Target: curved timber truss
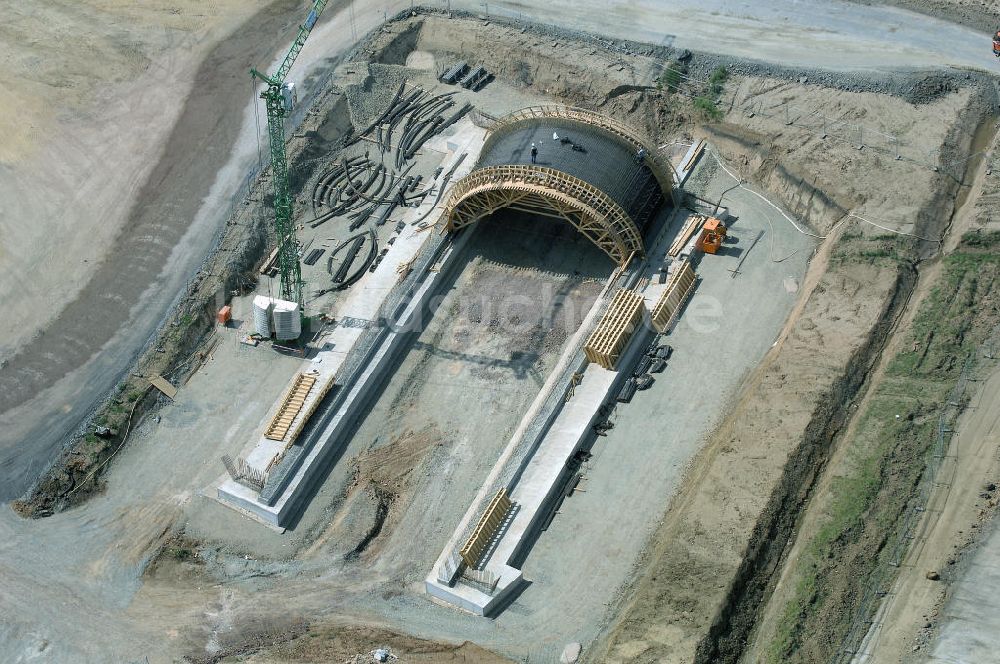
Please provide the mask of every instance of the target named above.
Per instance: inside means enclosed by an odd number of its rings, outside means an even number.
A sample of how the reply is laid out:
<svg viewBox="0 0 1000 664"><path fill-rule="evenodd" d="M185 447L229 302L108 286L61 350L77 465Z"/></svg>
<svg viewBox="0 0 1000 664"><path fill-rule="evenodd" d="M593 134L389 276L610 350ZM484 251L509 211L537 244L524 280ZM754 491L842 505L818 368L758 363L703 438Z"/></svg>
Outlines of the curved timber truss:
<svg viewBox="0 0 1000 664"><path fill-rule="evenodd" d="M455 231L486 217L500 209L509 208L562 219L570 223L620 265L626 263L633 254L643 254L643 245L640 233L629 215L606 194L583 180L554 169L533 165L500 165L475 170L453 187L446 206L447 230Z"/></svg>
<svg viewBox="0 0 1000 664"><path fill-rule="evenodd" d="M639 148L646 150L645 162L657 180L665 198L670 198L674 181L671 164L658 158L652 145L629 127L609 117L581 108L558 105L539 105L520 109L498 119L492 124L489 135L484 144L482 152L487 153L493 141L507 130L526 120L545 118L558 118L564 121L573 122L602 129L618 137L633 146L638 152Z"/></svg>

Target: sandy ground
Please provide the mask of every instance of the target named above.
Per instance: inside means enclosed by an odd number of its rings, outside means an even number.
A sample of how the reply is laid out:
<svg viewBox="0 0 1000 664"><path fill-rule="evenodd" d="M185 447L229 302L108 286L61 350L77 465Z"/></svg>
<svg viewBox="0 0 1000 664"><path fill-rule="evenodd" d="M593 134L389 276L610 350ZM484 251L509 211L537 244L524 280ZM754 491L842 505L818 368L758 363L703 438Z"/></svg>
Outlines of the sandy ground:
<svg viewBox="0 0 1000 664"><path fill-rule="evenodd" d="M823 254L813 261L793 317L760 367L749 378L738 402L706 443L705 451L686 478L684 487L658 530L638 580L610 634L608 645L591 661L626 662L638 657L644 661L691 662L697 645L716 615L751 540L752 527L770 499L777 473L802 438L820 399L825 399L831 383L842 374L844 365L866 338L894 287L894 275L877 271L827 272Z"/></svg>
<svg viewBox="0 0 1000 664"><path fill-rule="evenodd" d="M98 395L109 387L108 379L122 371L204 255L216 228L215 223L191 223L228 151L209 154L195 146L224 138L241 120L217 122L205 113L221 116L236 83L233 76L253 58L269 59L275 41L214 52L216 44L252 14L244 3L217 3L206 9L199 3L147 4L138 9L133 3L50 3L43 6L18 5L1 31L5 50L16 52L13 89L17 116L2 113L5 130L0 191L5 203L0 220L0 298L11 315L3 315L0 417L0 465L4 473L2 500L18 496ZM211 53L224 56L232 69L200 74L204 85L193 91L202 62ZM269 30L281 16L266 13L255 29ZM34 441L27 455L24 440ZM48 334L35 336L48 324Z"/></svg>
<svg viewBox="0 0 1000 664"><path fill-rule="evenodd" d="M352 465L346 464L302 519L301 527L287 536L247 534L245 521L196 494L218 474L218 455L238 449L281 390L291 366L284 358L263 356L237 346L229 336L214 360L239 366L238 379L228 371L211 381L212 363L192 381L178 402L164 409L161 421L148 420L113 468L109 493L84 507L41 522L22 522L8 512L0 518L2 564L5 581L0 640L17 657L39 656L56 661L81 661L148 656L155 662L161 653L178 653L211 645L216 631L229 629L247 605L286 614L289 596L298 598L296 612L323 615L338 612L375 621L395 621L412 631L461 641L467 636L507 651L548 656L573 636L593 634L607 610L606 590L616 588L615 573L623 582L631 566L620 563L636 556L656 520L657 508L642 502L642 484L622 488L611 463L595 465L592 480L617 498L602 503L598 492L580 496L601 503L586 510L604 518L588 521L591 536L619 538L605 526L622 510L638 505L635 528L613 560L598 561L608 573L579 603L575 601L582 569L589 571L593 558L581 557L581 567L566 566L559 555L570 542L584 542L570 519L550 540L542 539L528 563L541 588L552 587L563 600L553 605L544 594L527 592L500 622L485 623L427 604L410 583L425 572L423 555L433 558L441 547L418 548L405 527L386 536L410 568L376 567L374 578L361 578L359 567L331 566L331 556L343 557L343 540L329 536L315 551L317 555L286 563L285 558L319 533L341 506L352 506L341 513L352 536L365 536L364 519L378 510L364 504L376 489L346 490ZM170 253L201 204L221 164L231 163L229 151L246 119L245 114L222 126L214 124L233 99L244 99L236 81L229 93L195 98L186 106L200 130L178 126L177 138L149 181L150 206L143 206L136 228L138 247L155 246L157 251L112 253L127 260L150 259L138 272L158 275L165 265L170 267L170 280L161 284L160 299L152 298L113 261L102 262L86 287L118 308L102 307L102 318L71 316L89 324L86 335L72 334L73 327L57 326L64 338L43 337L51 346L36 344L31 350L49 364L35 365L28 355L15 355L0 373L8 400L2 422L13 443L27 439L38 412L53 423L52 413L60 413L59 425L78 419L90 402L84 397L126 365L137 340L144 340L184 279L183 261ZM606 13L575 12L557 3L526 12L620 35L670 41L671 35L648 26L666 23L685 31L675 44L700 44L724 26L732 37L719 47L740 55L753 44L756 56L849 68L865 64L848 54L862 51L868 61L878 52L871 30L880 9L855 14L856 20L843 22L819 4L814 12L775 1L762 9L774 21L792 21L783 40L761 40L757 19L740 15L733 4L699 5L695 13L640 4ZM203 533L215 528L233 539L186 584L141 583L142 564L175 525L183 523ZM979 66L965 31L951 32L951 28L892 13L902 22L897 37L880 37L882 66L903 63L957 62ZM774 338L792 303L777 300L765 324L746 340L752 350L730 362L744 362L743 370L719 377L720 384L702 386L715 394L731 394ZM794 300L802 281L784 265L773 266L783 247L771 244L769 254L752 254L744 269L770 269L782 273L762 272L760 283ZM280 47L280 38L277 45L263 40L241 40L238 50L208 64L235 61L241 77L247 63L264 61ZM717 347L717 337L692 329L689 365L675 378L701 379L702 365L693 361ZM454 376L472 375L462 362L454 375L457 358L445 355L428 362L437 374L426 386L455 390ZM661 506L677 487L686 461L664 445L658 461L676 472L662 476ZM647 447L621 445L620 455L637 471L654 472L648 449L656 440L646 439ZM666 411L662 427L670 426L669 416L690 418L694 413L659 381L647 398L676 404L678 411ZM347 23L329 23L321 33L333 37L334 25L340 30L338 39L303 55L303 62L321 63L323 54L347 42ZM792 232L773 213L762 207L763 214L743 213L748 228L767 226L771 236ZM379 422L367 425L374 436L358 440L368 446L355 452L377 451L376 437L388 446L409 438L393 438L378 433ZM263 34L285 34L287 16L264 16L256 27ZM22 477L39 463L21 456L3 461L10 476ZM807 20L825 21L833 34L819 45L800 23ZM659 433L645 421L630 423L626 411L616 431ZM433 511L395 517L434 530ZM85 368L69 375L57 390L34 397L41 387L66 374L74 363ZM756 316L753 297L736 298L744 308L722 312ZM387 478L410 492L423 485L414 478ZM692 453L711 423L705 420L705 432L690 431L687 451ZM168 222L177 224L173 235L148 232ZM418 446L425 458L435 459L440 447ZM355 18L375 22L376 8L369 8ZM414 429L447 436L450 426ZM509 356L500 371L515 372L519 365ZM455 463L474 475L478 467L457 462L475 456L460 456ZM62 283L84 283L87 275L81 271ZM220 73L213 91L226 90L226 74ZM462 353L461 339L453 339L447 353ZM112 336L128 320L129 339ZM705 268L728 279L721 262ZM212 145L192 160L192 145ZM661 628L650 639L670 638L670 628ZM815 333L803 327L801 343L806 346ZM199 228L202 240L212 235L211 223ZM130 294L111 286L124 281L135 291ZM144 314L130 319L139 303L149 305ZM33 191L35 179L19 185L21 191ZM185 260L196 265L199 253L191 250ZM45 429L45 425L29 435L41 441ZM473 455L472 445L458 446L463 455ZM471 425L470 412L453 421ZM386 542L376 542L372 551L386 552ZM43 355L57 351L76 353L71 357ZM78 298L84 314L95 307ZM229 185L238 179L238 170L227 174ZM21 153L28 149L23 142L12 142ZM197 60L193 56L186 72L193 73ZM149 78L143 90L162 83ZM838 282L835 286L849 292L852 285ZM524 646L529 634L535 634L534 645ZM737 191L736 202L752 200ZM474 400L475 391L455 397ZM116 154L103 161L122 164ZM479 380L492 380L496 375L485 373ZM200 248L198 237L185 240ZM395 414L387 407L382 414L390 418ZM484 455L483 470L493 462ZM171 107L161 99L156 109ZM142 166L122 170L132 175ZM153 169L147 155L142 163ZM132 183L138 191L142 177ZM614 454L602 458L618 462ZM352 527L351 513L359 517ZM727 329L742 329L731 322Z"/></svg>
<svg viewBox="0 0 1000 664"><path fill-rule="evenodd" d="M941 481L912 550L861 652L856 662L897 662L914 653L913 646L926 643L926 628L940 598L941 585L925 578L926 571L943 569L955 550L956 532L978 517L981 488L985 477L994 471L996 444L990 440L964 440L959 438L953 443L956 455L946 458ZM807 545L822 525L821 517L829 507L834 484L842 472L851 467L852 447L843 443L835 451L828 464L829 469L818 483L797 534L795 543L789 548L773 592L757 623L755 639L742 661L755 662L773 634L785 608L783 603L794 595L802 547ZM966 203L957 211L948 228L942 248L945 253L953 252L963 234L993 226L988 220L993 204L990 195L996 188L995 178L987 175L987 163L973 160L969 186L960 190L959 203ZM869 385L878 386L885 378L886 367L908 341L907 333L923 301L937 284L941 273L941 261L935 259L921 264L918 282L869 380ZM856 405L857 412L865 412L873 394L872 386ZM844 432L843 439L849 441L859 435L855 418ZM953 487L945 477L970 477L969 481ZM978 138L975 150L990 147L988 138L981 147Z"/></svg>
<svg viewBox="0 0 1000 664"><path fill-rule="evenodd" d="M740 661L754 662L763 660L762 649L767 648L785 608L784 602L793 596L797 579L795 566L801 554L801 547L808 544L820 526L806 515L782 564L781 572L756 624L754 638ZM835 483L839 476L838 471L849 458L846 445L837 449L831 456L827 466L833 470L822 474L808 506L806 514L815 511L821 515L830 502L831 484ZM906 329L918 310L920 301L929 291L928 284L939 270L929 269L920 277L924 280L914 288L915 293L895 325L895 329ZM870 384L876 384L883 378L887 365L903 343L902 334L893 334L886 346L880 360L870 375ZM871 393L870 389L851 409L862 413L868 404ZM857 433L858 419L851 421L843 435L844 439L849 440Z"/></svg>
<svg viewBox="0 0 1000 664"><path fill-rule="evenodd" d="M965 579L952 568L958 561L958 553L979 535L980 522L994 505L983 497L984 485L997 479L998 439L994 405L1000 397L997 391L1000 374L993 372L970 397L968 410L963 414L940 472L940 483L933 495L913 548L901 568L889 598L880 609L879 616L856 660L858 664L880 662L900 662L923 657L935 629L942 626L941 602L948 587L925 578L928 571L944 571L947 582L956 583ZM995 163L991 156L977 170L963 207L956 216L944 247L945 254L954 251L963 234L995 230L996 194L1000 184L990 169ZM940 273L940 263L925 268L918 294L923 297ZM945 635L949 627L943 627L940 632L943 644L935 654L947 661L949 649L968 638L955 640ZM954 656L960 659L969 656L958 649ZM977 629L973 620L966 623L973 631ZM983 582L974 582L972 586L981 586Z"/></svg>
<svg viewBox="0 0 1000 664"><path fill-rule="evenodd" d="M748 76L732 87L730 120L740 128L733 136L734 141L760 140L778 162L772 166L756 159L737 166L760 170L758 175L769 189L780 193L798 216L822 231L831 228L847 211L891 229L939 239L949 218L927 212L929 204L939 209L939 190L952 178L951 173L933 172L932 166L955 159L948 156L953 149L967 150L975 128L957 119L970 104L971 93L967 89L945 95L927 104L914 105L897 98L869 93L835 93L816 86ZM847 223L874 234L883 231L852 216ZM892 173L890 178L867 177L876 172ZM860 125L865 150L857 150ZM726 126L718 129L719 138L727 136ZM964 170L964 161L952 166Z"/></svg>
<svg viewBox="0 0 1000 664"><path fill-rule="evenodd" d="M179 602L209 602L210 587L194 593L183 585L151 616L145 628L120 615L141 585L142 567L191 501L203 501L196 492L218 476L220 455L239 449L282 390L297 361L277 354L253 354L232 335L226 336L215 354L174 403L160 412L160 422L150 418L137 429L136 444L127 446L114 462L112 481L123 488L89 501L86 513L72 510L42 521L24 521L9 510L0 511L5 606L2 619L3 653L15 661L41 656L50 661L107 661L113 658L132 660L158 651L151 646L179 623L171 614ZM241 380L224 379L224 398L220 398L220 385L210 379L217 363L238 367ZM112 641L116 643L110 656L106 647Z"/></svg>
<svg viewBox="0 0 1000 664"><path fill-rule="evenodd" d="M937 112L896 100L859 93L824 97L824 92L799 85L748 79L734 85L734 100L758 99L753 117L747 117L738 101L729 116L733 125L713 128L712 136L736 173L763 182L820 235L828 235L800 288L801 299L781 340L746 386L744 395L711 440L655 538L633 596L627 602L606 646L593 661L627 661L636 655L654 661L687 662L719 610L748 545L757 547L750 528L768 504L779 477L770 473L782 466L830 398L828 391L841 376L849 359L867 340L897 286L895 270L866 265L832 266L827 273L826 257L841 232L877 234L884 231L843 215L850 210L898 231L927 233L936 238L947 224L950 202L940 194L940 177L925 167L821 137L810 125L799 120L787 126L785 117L767 109L786 101L840 118L865 117L868 124L890 116L898 133L929 151L952 137ZM962 92L933 102L953 117L969 100ZM884 181L869 177L870 172L889 169L894 176ZM788 221L757 201L775 225ZM868 115L869 107L880 107L880 113Z"/></svg>
<svg viewBox="0 0 1000 664"><path fill-rule="evenodd" d="M96 272L129 213L129 208L151 171L187 96L191 93L198 64L215 44L250 14L244 2L221 2L206 8L200 3L83 2L34 5L8 2L0 35L0 49L11 56L0 81L8 92L0 109L0 128L5 138L0 151L0 163L4 168L0 188L5 204L0 221L0 297L7 307L0 325L0 357L8 357L73 299Z"/></svg>
<svg viewBox="0 0 1000 664"><path fill-rule="evenodd" d="M251 664L267 664L278 661L289 662L315 662L319 664L327 664L345 662L352 664L367 664L372 661L373 650L370 644L377 643L379 648L387 649L403 663L424 664L503 664L510 661L468 642L458 645L447 645L399 635L383 629L338 626L333 628L321 630L312 629L307 635L273 648L268 648L248 658L235 658L231 661L247 662Z"/></svg>
<svg viewBox="0 0 1000 664"><path fill-rule="evenodd" d="M296 3L282 0L251 20L228 3L196 11L183 5L63 4L14 11L3 33L17 73L33 66L37 59L21 42L37 32L46 35L33 49L54 42L48 31L63 45L40 80L19 75L9 97L17 108L39 109L25 125L3 112L4 126L18 126L5 143L3 190L10 204L1 226L4 304L17 313L3 335L0 417L5 432L0 444L0 466L8 473L0 499L18 496L50 459L52 452L129 363L203 256L252 157L247 130L251 125L240 80L248 65L265 63L279 53L299 13ZM756 6L752 17L737 3L715 0L709 3L615 5L611 11L588 12L563 4L491 3L490 10L623 37L696 48L708 43L730 55L770 59L796 65L841 68L904 66L951 64L994 69L1000 65L984 60L970 31L902 12L837 3L812 3L805 12L802 3L779 0ZM363 5L340 11L334 2L300 59L301 77L379 21L380 9L391 13L407 3L391 1L384 8ZM75 22L89 25L86 49L66 26ZM49 323L51 331L18 351L16 347ZM779 40L760 30L767 23L785 26ZM35 440L29 454L11 452L16 441ZM51 220L30 226L14 222L22 218ZM241 38L218 42L239 26ZM479 11L480 4L457 2L453 5ZM889 22L896 27L888 33L877 27ZM37 270L56 261L61 269ZM247 34L268 35L266 39L246 39ZM718 41L720 28L730 37ZM242 141L238 155L230 150Z"/></svg>

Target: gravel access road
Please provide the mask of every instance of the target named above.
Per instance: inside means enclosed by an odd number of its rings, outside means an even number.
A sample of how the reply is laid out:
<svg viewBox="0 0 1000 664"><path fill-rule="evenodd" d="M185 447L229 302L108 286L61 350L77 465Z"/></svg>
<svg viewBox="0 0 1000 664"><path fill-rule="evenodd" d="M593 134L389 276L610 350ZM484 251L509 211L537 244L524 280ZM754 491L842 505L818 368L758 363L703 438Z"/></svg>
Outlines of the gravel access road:
<svg viewBox="0 0 1000 664"><path fill-rule="evenodd" d="M1000 74L1000 64L992 54L989 32L993 26L984 26L981 32L920 14L891 7L862 5L834 0L769 0L758 2L721 0L552 0L544 2L451 2L451 6L482 12L486 6L491 14L528 19L601 34L610 37L697 50L797 67L839 70L884 71L895 68L961 66Z"/></svg>

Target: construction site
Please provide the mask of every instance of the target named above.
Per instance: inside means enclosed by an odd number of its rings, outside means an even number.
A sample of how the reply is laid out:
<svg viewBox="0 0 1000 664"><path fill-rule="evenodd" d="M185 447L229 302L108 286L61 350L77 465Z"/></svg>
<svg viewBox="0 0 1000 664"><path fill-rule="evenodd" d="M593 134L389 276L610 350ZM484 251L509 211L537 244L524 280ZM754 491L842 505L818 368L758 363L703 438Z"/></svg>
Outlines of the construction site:
<svg viewBox="0 0 1000 664"><path fill-rule="evenodd" d="M208 8L183 0L175 5L99 3L17 10L0 39L13 64L12 106L34 110L27 127L1 104L0 184L10 217L0 219L0 297L8 309L0 351L0 500L0 660L15 662L576 662L765 663L1000 662L995 616L1000 465L1000 182L995 153L1000 125L1000 51L989 52L994 8L945 0L862 3L765 2L749 16L735 3L388 3L282 0L251 8L229 1ZM32 30L44 24L85 26L91 46L70 38L41 73ZM755 39L762 24L784 25L785 39ZM27 265L53 266L28 280Z"/></svg>

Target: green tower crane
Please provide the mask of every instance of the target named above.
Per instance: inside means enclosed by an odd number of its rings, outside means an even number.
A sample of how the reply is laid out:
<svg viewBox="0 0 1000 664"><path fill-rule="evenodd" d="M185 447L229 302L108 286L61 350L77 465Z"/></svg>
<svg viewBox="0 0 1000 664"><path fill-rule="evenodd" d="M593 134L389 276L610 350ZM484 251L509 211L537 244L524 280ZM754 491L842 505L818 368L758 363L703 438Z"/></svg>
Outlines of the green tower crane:
<svg viewBox="0 0 1000 664"><path fill-rule="evenodd" d="M292 96L285 80L307 39L327 4L327 0L315 0L306 19L300 26L295 40L276 73L269 76L253 68L250 75L263 81L267 86L260 96L266 103L268 131L274 191L275 225L278 245L277 260L280 276L281 298L303 306L302 290L303 285L293 222L293 202L290 190L285 143L284 120L292 105Z"/></svg>

